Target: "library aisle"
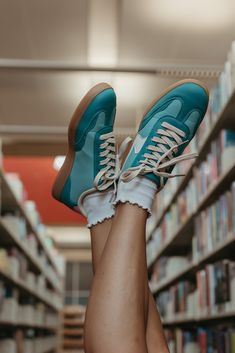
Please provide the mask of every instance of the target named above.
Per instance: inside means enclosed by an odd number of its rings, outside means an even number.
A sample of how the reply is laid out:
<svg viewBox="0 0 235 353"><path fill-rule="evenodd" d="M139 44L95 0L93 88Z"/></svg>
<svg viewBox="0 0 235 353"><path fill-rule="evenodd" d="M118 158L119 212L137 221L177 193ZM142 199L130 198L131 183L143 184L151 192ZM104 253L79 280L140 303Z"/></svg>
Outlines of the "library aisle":
<svg viewBox="0 0 235 353"><path fill-rule="evenodd" d="M93 277L90 231L86 226L86 218L52 199L51 189L57 174L63 164L67 150L67 130L71 115L81 99L91 87L105 81L114 88L117 96L117 108L114 132L118 147L127 136L134 137L147 106L170 85L182 79L197 79L205 83L209 90L209 103L205 118L184 153L196 153L196 158L175 164L173 171L177 176L168 180L166 186L156 194L146 229L147 270L150 289L159 312L170 353L235 353L235 75L235 2L231 0L178 0L177 4L169 0L77 0L70 1L0 0L0 353L84 353L84 320Z"/></svg>

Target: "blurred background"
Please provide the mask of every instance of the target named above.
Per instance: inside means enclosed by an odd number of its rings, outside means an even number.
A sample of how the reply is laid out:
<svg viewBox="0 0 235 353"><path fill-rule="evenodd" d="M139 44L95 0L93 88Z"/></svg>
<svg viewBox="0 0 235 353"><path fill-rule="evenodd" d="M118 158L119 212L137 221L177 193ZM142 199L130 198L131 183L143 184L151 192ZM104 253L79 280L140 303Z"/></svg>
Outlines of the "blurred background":
<svg viewBox="0 0 235 353"><path fill-rule="evenodd" d="M235 176L234 160L235 64L235 2L231 0L180 0L176 2L171 0L0 0L0 128L1 156L0 278L0 353L35 353L58 352L82 349L84 313L92 280L90 237L84 218L54 201L50 194L51 187L66 152L67 126L74 109L88 89L100 82L108 82L116 91L118 102L115 132L119 143L127 136L134 136L145 107L169 85L180 79L191 77L204 81L212 92L207 122L201 129L201 133L190 147L200 152L197 164L184 166L186 175L182 180L170 183L167 191L156 199L154 211L147 228L149 276L151 287L166 325L166 333L172 353L209 353L200 346L203 337L209 341L214 334L222 336L219 353L235 353L234 312L235 280L231 252L234 248L234 192L232 187ZM216 238L208 222L204 240L199 239L195 227L195 222L218 203L226 193L227 201L220 202L224 219L214 216L219 228L222 223L227 228ZM214 283L209 290L210 277L205 283L199 278L207 275L207 266L216 263L221 268L211 276L220 283L227 283L227 295L213 302L203 302L207 292L212 293L219 286ZM164 311L167 295L175 303L176 299L171 292L173 287L179 290L178 286L184 287L180 308L167 315ZM187 308L194 306L190 300L198 301L202 307L201 316L196 319L193 313L187 313ZM221 241L215 244L211 241L202 261L199 256L204 250L201 245L209 236ZM175 221L170 205L185 203ZM205 176L203 180L194 179L196 171ZM163 233L164 222L168 222L168 234ZM222 165L226 166L215 173L215 164ZM198 201L195 190L205 197ZM179 228L177 234L173 233L176 221ZM213 143L222 148L211 151ZM194 198L192 208L188 202ZM209 314L210 320L204 320ZM178 273L172 272L177 267Z"/></svg>

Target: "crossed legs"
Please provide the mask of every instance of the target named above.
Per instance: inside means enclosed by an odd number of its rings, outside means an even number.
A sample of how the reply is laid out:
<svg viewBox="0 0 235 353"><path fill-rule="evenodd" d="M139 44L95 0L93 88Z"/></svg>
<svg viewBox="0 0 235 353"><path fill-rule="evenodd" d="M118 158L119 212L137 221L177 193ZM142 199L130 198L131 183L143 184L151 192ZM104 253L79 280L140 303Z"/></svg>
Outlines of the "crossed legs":
<svg viewBox="0 0 235 353"><path fill-rule="evenodd" d="M146 261L145 227L147 215L144 210L150 209L155 195L170 176L171 167L184 160L194 158L195 154L180 155L194 135L206 111L208 103L208 91L204 84L195 80L183 80L171 86L148 107L141 121L136 138L121 169L113 131L114 117L116 106L116 96L113 89L108 85L103 83L95 86L83 99L76 110L69 125L68 146L67 156L54 184L52 192L55 199L74 209L87 215L89 225L93 225L113 215L113 211L109 206L108 202L115 189L115 203L122 202L117 206L114 220L92 227L92 237L95 275L88 305L85 326L85 345L87 353L164 353L168 351L158 314L148 287ZM99 232L101 237L99 242Z"/></svg>
<svg viewBox="0 0 235 353"><path fill-rule="evenodd" d="M126 353L169 353L159 316L152 296L148 287L145 242L145 229L147 213L139 207L128 204L119 204L114 218L92 227L91 232L92 245L93 267L95 274L87 310L85 328L85 343L86 353L115 353L119 352Z"/></svg>

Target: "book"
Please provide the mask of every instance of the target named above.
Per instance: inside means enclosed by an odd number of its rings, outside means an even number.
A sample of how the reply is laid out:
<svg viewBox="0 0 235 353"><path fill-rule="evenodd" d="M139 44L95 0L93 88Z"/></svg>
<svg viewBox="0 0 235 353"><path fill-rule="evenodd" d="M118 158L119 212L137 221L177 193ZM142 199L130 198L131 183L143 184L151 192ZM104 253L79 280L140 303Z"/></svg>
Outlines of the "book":
<svg viewBox="0 0 235 353"><path fill-rule="evenodd" d="M234 164L235 146L235 131L231 130L224 130L226 129L222 130L220 134L221 154L221 173L225 172L230 166Z"/></svg>
<svg viewBox="0 0 235 353"><path fill-rule="evenodd" d="M196 286L193 280L182 280L159 293L156 298L156 303L163 319L168 320L172 320L180 318L190 318L203 317L220 313L227 313L234 309L235 294L234 290L235 284L235 262L230 260L221 260L212 264L208 264L202 269L196 273Z"/></svg>
<svg viewBox="0 0 235 353"><path fill-rule="evenodd" d="M228 260L223 260L215 263L206 265L205 268L197 272L196 279L197 277L197 282L198 302L199 316L212 315L221 312L228 312L232 310L234 298L234 294L232 286L234 286L234 270L235 262Z"/></svg>
<svg viewBox="0 0 235 353"><path fill-rule="evenodd" d="M200 326L197 328L192 327L187 329L181 328L169 329L165 330L165 334L169 348L170 348L170 353L235 353L235 329L232 324L227 330L222 327L206 327Z"/></svg>
<svg viewBox="0 0 235 353"><path fill-rule="evenodd" d="M235 235L234 231L235 227L234 223L235 221L235 194L234 192L235 188L233 183L230 188L225 193L221 195L217 201L211 204L211 206L201 211L199 215L195 219L195 223L193 241L192 250L193 248L193 260L196 262L201 260L199 259L206 255L212 251L218 246L223 243L226 239Z"/></svg>

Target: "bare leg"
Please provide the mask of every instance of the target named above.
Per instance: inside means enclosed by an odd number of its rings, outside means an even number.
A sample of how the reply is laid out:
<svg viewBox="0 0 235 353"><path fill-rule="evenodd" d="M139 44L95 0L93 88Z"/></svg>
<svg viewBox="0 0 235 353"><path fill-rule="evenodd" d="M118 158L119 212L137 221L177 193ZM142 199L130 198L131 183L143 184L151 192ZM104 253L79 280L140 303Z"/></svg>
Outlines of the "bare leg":
<svg viewBox="0 0 235 353"><path fill-rule="evenodd" d="M146 295L147 277L145 265L146 261L145 240L145 228L147 213L139 207L127 204L120 204L117 208L115 216L113 220L111 230L95 275L92 287L87 310L85 328L85 346L87 352L98 353L147 353L146 338L145 334L147 310L146 303Z"/></svg>
<svg viewBox="0 0 235 353"><path fill-rule="evenodd" d="M147 348L149 353L167 353L169 352L165 338L161 322L153 297L148 287L147 292L147 296L149 300L148 304L147 327L146 334ZM96 226L92 227L91 232L92 255L93 267L94 273L95 273L102 255L105 244L108 238L112 223L112 220L107 220L102 223Z"/></svg>
<svg viewBox="0 0 235 353"><path fill-rule="evenodd" d="M160 317L156 306L155 301L149 289L148 290L149 298L147 327L146 334L146 339L149 353L169 353L168 345L167 344L162 325Z"/></svg>
<svg viewBox="0 0 235 353"><path fill-rule="evenodd" d="M106 242L108 238L109 233L111 229L112 223L112 219L108 219L103 222L98 224L90 229L91 234L91 238L92 258L93 271L95 275L95 273L98 267Z"/></svg>
<svg viewBox="0 0 235 353"><path fill-rule="evenodd" d="M146 283L145 294L145 308L147 308L147 330L146 334L147 346L148 352L152 353L156 352L169 353L166 342L159 316L156 310L155 304L151 294ZM99 262L110 230L112 224L112 220L108 220L96 226L91 229L92 241L92 247L93 263L94 271L96 271ZM146 272L146 260L144 265L142 262L140 266L144 266ZM86 345L90 347L94 345L89 343L90 344ZM143 351L139 345L140 351L144 352ZM89 349L88 352L92 351L94 350ZM127 214L128 220L129 218L129 214ZM136 232L134 236L138 236ZM135 289L138 290L138 285ZM121 343L123 340L121 337ZM114 343L113 339L112 341L113 345ZM139 281L139 276L137 281ZM87 341L89 338L87 336ZM136 352L134 348L132 349ZM147 284L147 277L146 282Z"/></svg>

